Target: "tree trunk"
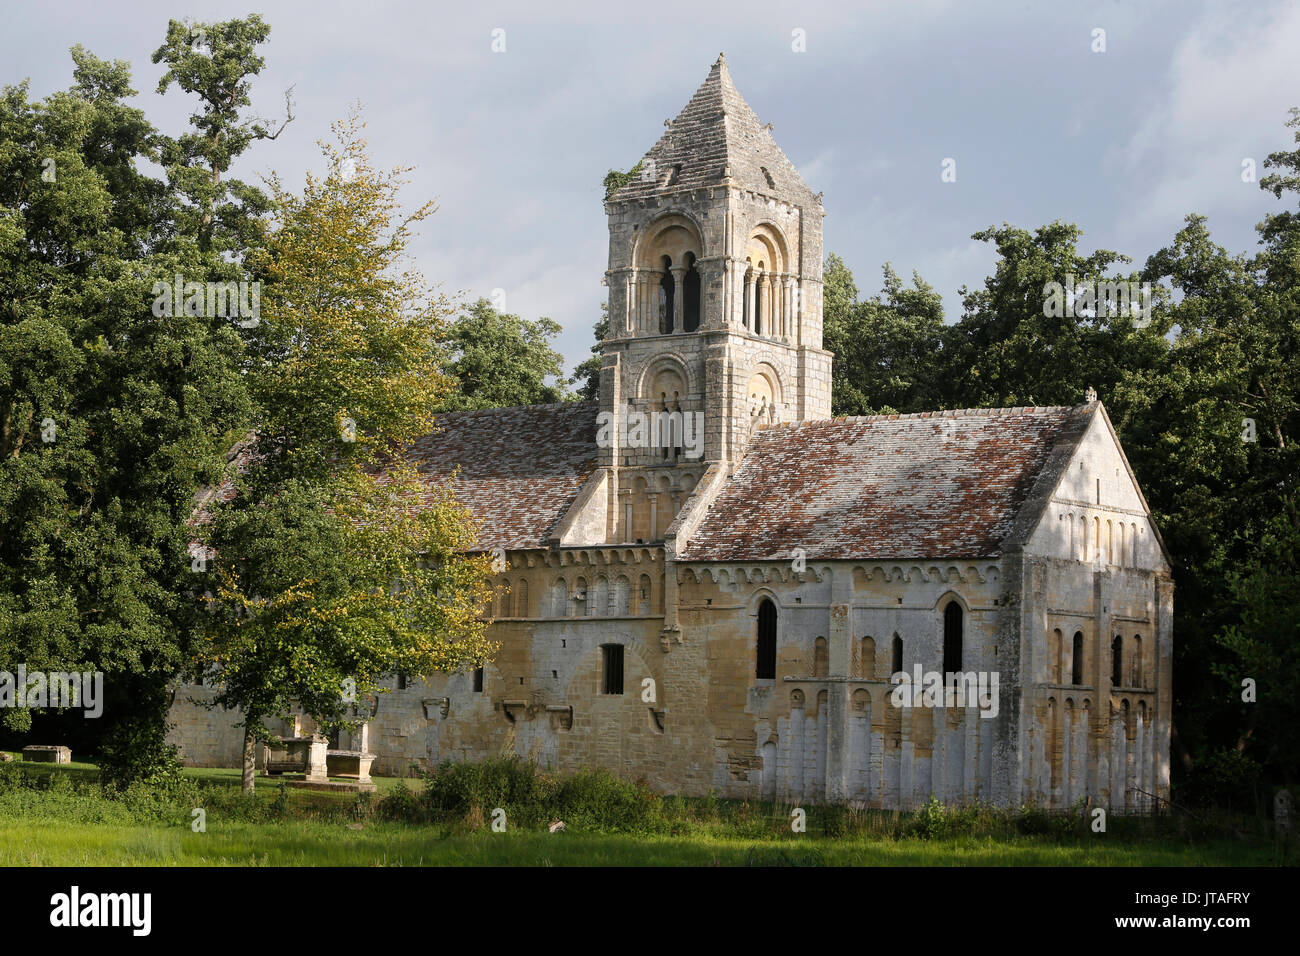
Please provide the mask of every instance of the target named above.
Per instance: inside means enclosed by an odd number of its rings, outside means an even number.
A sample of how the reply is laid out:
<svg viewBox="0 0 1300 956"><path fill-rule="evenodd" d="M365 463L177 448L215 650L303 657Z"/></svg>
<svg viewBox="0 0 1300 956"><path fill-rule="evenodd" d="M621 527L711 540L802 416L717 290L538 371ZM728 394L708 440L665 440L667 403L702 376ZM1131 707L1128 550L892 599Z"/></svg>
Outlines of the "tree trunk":
<svg viewBox="0 0 1300 956"><path fill-rule="evenodd" d="M251 715L247 715L245 725L242 776L242 793L249 794L254 793L255 779L256 738L253 729L256 722Z"/></svg>

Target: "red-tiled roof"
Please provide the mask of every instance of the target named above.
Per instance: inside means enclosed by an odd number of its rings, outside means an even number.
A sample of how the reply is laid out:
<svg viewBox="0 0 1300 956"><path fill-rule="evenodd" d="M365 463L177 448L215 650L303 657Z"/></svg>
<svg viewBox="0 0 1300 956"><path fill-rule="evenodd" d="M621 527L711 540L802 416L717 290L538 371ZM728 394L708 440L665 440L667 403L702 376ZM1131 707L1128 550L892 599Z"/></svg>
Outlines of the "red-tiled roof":
<svg viewBox="0 0 1300 956"><path fill-rule="evenodd" d="M458 466L460 473L449 483L454 493L481 524L476 547L485 550L498 548L521 549L540 547L597 466L597 404L592 402L539 405L449 413L437 417L435 432L413 443L422 476L445 484Z"/></svg>
<svg viewBox="0 0 1300 956"><path fill-rule="evenodd" d="M741 465L723 488L678 559L686 561L743 560L789 560L793 548L802 548L810 559L906 559L996 557L1028 499L1055 444L1077 441L1097 405L1075 407L985 409L825 420L768 427L756 433Z"/></svg>

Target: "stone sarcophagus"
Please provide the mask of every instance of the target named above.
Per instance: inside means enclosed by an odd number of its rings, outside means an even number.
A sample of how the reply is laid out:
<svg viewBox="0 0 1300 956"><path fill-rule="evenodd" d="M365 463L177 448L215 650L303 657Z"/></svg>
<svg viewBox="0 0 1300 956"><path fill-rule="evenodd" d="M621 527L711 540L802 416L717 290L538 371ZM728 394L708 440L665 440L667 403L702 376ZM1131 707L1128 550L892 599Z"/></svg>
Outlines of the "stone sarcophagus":
<svg viewBox="0 0 1300 956"><path fill-rule="evenodd" d="M280 737L277 745L263 746L262 768L266 774L301 773L309 780L328 780L327 753L328 741L324 736L315 734L304 737Z"/></svg>
<svg viewBox="0 0 1300 956"><path fill-rule="evenodd" d="M67 764L71 762L71 752L69 747L56 745L30 745L23 748L23 760L34 762L47 762L59 764Z"/></svg>

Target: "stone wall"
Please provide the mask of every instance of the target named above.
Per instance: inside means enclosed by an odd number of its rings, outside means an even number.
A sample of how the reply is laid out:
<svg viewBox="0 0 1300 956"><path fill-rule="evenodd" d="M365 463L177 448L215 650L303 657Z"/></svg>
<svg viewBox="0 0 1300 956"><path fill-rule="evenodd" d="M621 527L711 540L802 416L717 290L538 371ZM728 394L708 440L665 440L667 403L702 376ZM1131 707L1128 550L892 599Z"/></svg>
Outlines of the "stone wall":
<svg viewBox="0 0 1300 956"><path fill-rule="evenodd" d="M915 808L932 794L952 803L986 800L1063 807L1081 798L1129 810L1146 805L1125 792L1132 786L1162 792L1157 698L1160 668L1156 641L1142 664L1150 687L1109 687L1109 666L1095 643L1096 598L1106 602L1106 619L1152 634L1155 597L1148 572L1095 572L1077 562L1032 560L1028 577L1048 600L1020 599L1001 562L936 565L824 563L796 573L788 564L684 566L677 569L680 639L663 631L662 586L646 598L646 613L612 613L590 592L580 596L569 589L632 569L662 566L648 548L514 553L502 581L525 582L539 603L515 607L491 626L502 650L485 669L482 692L474 692L472 672L413 680L381 696L368 730L377 774L398 775L442 762L515 754L565 772L601 765L667 792L812 802L846 800L870 807ZM999 673L998 713L986 718L972 706L897 708L890 703L893 637L902 640L904 669L939 670L943 659L943 607L955 599L964 608L963 670ZM196 710L179 699L172 713L188 764L237 764L241 738L234 715ZM1070 687L1048 679L1050 631L1074 619L1085 611L1090 642L1086 685ZM758 604L766 598L778 607L776 679L754 677ZM602 651L606 643L624 647L623 694L602 694ZM1025 628L1026 659L1009 668L1005 656L1007 623L1023 616L1036 623ZM551 581L563 581L565 600L546 603ZM1086 578L1101 584L1089 595Z"/></svg>

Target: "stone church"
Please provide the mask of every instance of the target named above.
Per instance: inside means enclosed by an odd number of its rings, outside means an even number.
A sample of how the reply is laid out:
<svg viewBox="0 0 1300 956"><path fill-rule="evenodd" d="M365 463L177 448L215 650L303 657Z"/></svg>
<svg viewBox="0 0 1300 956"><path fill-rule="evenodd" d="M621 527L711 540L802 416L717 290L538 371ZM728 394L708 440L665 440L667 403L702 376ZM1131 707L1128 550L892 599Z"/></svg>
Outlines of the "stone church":
<svg viewBox="0 0 1300 956"><path fill-rule="evenodd" d="M909 808L929 799L1064 808L1079 801L1137 811L1168 793L1172 646L1171 563L1104 408L1090 393L1085 404L831 418L831 354L822 348L822 204L739 94L722 57L626 183L607 200L609 318L598 401L446 414L417 450L429 481L449 481L480 523L479 547L496 554L500 571L490 631L500 653L475 672L395 679L349 746L375 753L375 772L404 775L412 767L516 753L565 772L598 765L671 793ZM237 766L240 753L239 715L194 707L192 686L175 699L173 736L190 764Z"/></svg>

